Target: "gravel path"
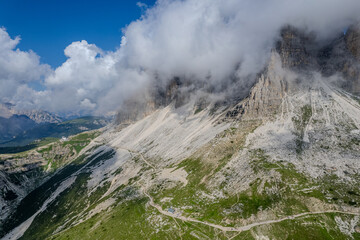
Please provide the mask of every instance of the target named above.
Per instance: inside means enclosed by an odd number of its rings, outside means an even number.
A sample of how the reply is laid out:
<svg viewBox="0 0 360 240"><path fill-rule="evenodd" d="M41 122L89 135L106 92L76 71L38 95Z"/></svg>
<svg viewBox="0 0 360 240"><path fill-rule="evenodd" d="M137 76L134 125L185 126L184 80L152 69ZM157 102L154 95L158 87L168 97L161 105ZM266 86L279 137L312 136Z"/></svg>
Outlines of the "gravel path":
<svg viewBox="0 0 360 240"><path fill-rule="evenodd" d="M167 211L164 211L161 206L154 203L153 198L144 190L143 189L144 194L150 199L150 205L158 210L161 214L178 219L184 221L198 223L213 227L225 232L241 232L246 231L258 226L276 223L297 218L311 215L315 215L329 213L338 213L351 215L360 216L360 212L348 212L344 211L332 210L313 212L310 212L302 213L284 217L279 219L273 220L269 220L265 221L257 222L243 226L237 227L227 227L219 225L201 221L188 217L183 216L178 213L171 213Z"/></svg>

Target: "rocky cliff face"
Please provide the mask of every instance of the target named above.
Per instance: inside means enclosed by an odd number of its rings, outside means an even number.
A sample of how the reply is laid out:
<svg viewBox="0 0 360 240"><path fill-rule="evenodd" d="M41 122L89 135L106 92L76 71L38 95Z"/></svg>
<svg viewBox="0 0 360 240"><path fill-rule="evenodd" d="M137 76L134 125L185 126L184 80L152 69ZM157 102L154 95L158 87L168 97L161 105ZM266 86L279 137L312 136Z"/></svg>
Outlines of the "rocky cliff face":
<svg viewBox="0 0 360 240"><path fill-rule="evenodd" d="M351 26L347 31L345 35L345 40L347 48L352 55L359 61L360 61L360 24L352 26Z"/></svg>
<svg viewBox="0 0 360 240"><path fill-rule="evenodd" d="M190 94L189 92L182 92L181 88L185 84L178 78L173 78L168 84L164 86L160 86L155 82L153 86L140 92L131 98L127 100L122 105L118 112L115 123L120 124L128 124L135 121L143 118L153 112L158 108L165 107L170 104L173 103L176 108L184 104L185 100Z"/></svg>
<svg viewBox="0 0 360 240"><path fill-rule="evenodd" d="M227 118L242 119L264 119L268 118L272 116L279 111L280 106L282 102L283 98L289 89L288 82L284 78L284 73L282 69L282 64L290 62L281 58L277 52L273 52L268 66L265 71L261 74L256 83L250 91L249 96L242 101L229 111L225 114Z"/></svg>
<svg viewBox="0 0 360 240"><path fill-rule="evenodd" d="M345 36L345 41L347 49L351 54L354 59L353 61L349 60L345 63L342 72L344 73L345 77L349 78L351 80L350 84L346 86L348 90L358 95L360 95L360 25L355 25L357 26L352 26L347 32Z"/></svg>
<svg viewBox="0 0 360 240"><path fill-rule="evenodd" d="M301 69L308 68L313 61L308 51L307 47L311 44L312 38L311 36L305 34L299 30L294 28L290 26L287 26L282 29L280 34L281 38L276 45L276 50L280 55L283 67L293 69Z"/></svg>
<svg viewBox="0 0 360 240"><path fill-rule="evenodd" d="M347 30L345 34L341 35L330 44L323 49L319 51L318 60L321 66L323 73L328 76L333 75L337 73L343 77L343 81L338 84L348 91L356 95L360 95L360 44L359 36L360 36L359 26L352 26Z"/></svg>

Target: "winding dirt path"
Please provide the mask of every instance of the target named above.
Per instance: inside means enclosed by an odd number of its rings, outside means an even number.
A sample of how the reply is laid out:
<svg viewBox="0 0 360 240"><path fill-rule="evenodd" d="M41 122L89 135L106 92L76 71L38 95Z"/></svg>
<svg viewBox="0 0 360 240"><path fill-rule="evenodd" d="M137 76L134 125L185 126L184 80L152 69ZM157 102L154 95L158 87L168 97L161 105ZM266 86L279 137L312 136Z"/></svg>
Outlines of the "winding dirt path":
<svg viewBox="0 0 360 240"><path fill-rule="evenodd" d="M224 232L241 232L246 231L258 226L270 224L277 223L288 220L290 220L305 216L322 214L329 213L338 213L351 215L360 216L360 212L356 213L357 212L348 212L335 210L331 210L314 212L310 212L302 213L284 217L279 219L273 220L268 220L254 223L239 227L227 227L202 221L188 217L183 216L178 213L171 213L163 210L162 207L154 203L153 198L143 189L144 194L150 199L150 205L158 210L161 214L184 221L198 223L206 225L211 227L216 228Z"/></svg>
<svg viewBox="0 0 360 240"><path fill-rule="evenodd" d="M157 209L161 214L168 216L172 218L182 220L182 221L198 223L212 227L220 230L224 232L240 232L247 231L253 228L258 226L276 223L282 222L287 220L291 220L302 217L307 216L322 214L329 213L334 213L345 214L349 215L360 216L360 212L349 212L337 210L318 211L314 212L309 212L301 213L284 217L279 219L269 220L257 222L242 226L238 227L228 227L216 224L206 222L202 221L189 217L182 216L180 213L171 213L167 211L163 210L161 206L156 204L151 196L146 192L146 188L142 187L143 192L150 200L149 204L153 207ZM145 159L143 155L139 152L134 151L124 148L120 148L128 151L131 153L139 155L142 160L149 166L154 169L156 168Z"/></svg>

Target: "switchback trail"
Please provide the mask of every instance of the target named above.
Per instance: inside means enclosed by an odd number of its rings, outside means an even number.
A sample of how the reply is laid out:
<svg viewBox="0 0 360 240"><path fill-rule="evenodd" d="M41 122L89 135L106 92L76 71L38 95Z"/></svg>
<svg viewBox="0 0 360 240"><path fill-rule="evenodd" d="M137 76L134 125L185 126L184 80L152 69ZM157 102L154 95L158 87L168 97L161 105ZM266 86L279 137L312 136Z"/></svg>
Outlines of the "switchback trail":
<svg viewBox="0 0 360 240"><path fill-rule="evenodd" d="M162 214L171 217L179 219L183 221L198 223L213 227L225 232L241 232L246 231L258 226L270 224L277 223L288 220L290 220L305 216L322 214L329 213L336 213L360 216L360 213L352 212L348 212L336 210L329 210L325 211L311 212L301 213L289 216L274 220L268 220L254 223L239 227L227 227L202 221L188 217L182 216L180 214L172 213L163 210L162 207L153 202L153 198L147 193L145 189L143 189L144 194L150 199L150 205L155 208Z"/></svg>

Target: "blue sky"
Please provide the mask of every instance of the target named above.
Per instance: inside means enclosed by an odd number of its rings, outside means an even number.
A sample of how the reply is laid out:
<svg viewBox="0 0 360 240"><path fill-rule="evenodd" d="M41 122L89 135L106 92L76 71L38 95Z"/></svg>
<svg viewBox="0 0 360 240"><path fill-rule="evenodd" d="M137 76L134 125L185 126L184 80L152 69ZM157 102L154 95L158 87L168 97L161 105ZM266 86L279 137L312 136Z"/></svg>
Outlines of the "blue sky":
<svg viewBox="0 0 360 240"><path fill-rule="evenodd" d="M63 52L66 46L75 41L86 40L90 43L93 43L104 50L115 50L120 44L123 28L132 21L138 19L143 11L137 4L138 0L86 0L36 0L32 1L26 0L0 0L0 25L6 28L11 37L20 36L22 40L18 46L22 50L27 50L31 49L37 53L41 58L41 62L49 64L54 68L62 64L66 59ZM155 0L142 0L141 2L151 6L154 4Z"/></svg>

